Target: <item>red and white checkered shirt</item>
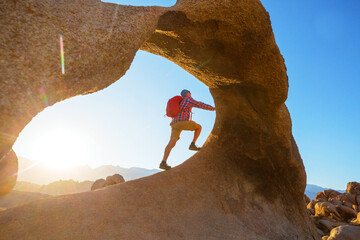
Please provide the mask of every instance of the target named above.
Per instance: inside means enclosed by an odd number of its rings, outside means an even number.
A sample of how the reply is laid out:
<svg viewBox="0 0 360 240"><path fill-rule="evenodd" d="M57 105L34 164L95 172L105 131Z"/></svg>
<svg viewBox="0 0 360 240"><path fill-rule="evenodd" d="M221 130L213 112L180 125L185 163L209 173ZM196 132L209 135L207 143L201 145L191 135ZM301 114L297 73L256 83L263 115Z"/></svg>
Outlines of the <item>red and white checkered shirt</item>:
<svg viewBox="0 0 360 240"><path fill-rule="evenodd" d="M195 100L191 97L187 97L183 99L180 104L180 112L176 117L172 118L172 120L170 124L171 125L176 122L181 121L185 121L190 120L192 107L194 107L209 110L214 110L215 108L209 105Z"/></svg>

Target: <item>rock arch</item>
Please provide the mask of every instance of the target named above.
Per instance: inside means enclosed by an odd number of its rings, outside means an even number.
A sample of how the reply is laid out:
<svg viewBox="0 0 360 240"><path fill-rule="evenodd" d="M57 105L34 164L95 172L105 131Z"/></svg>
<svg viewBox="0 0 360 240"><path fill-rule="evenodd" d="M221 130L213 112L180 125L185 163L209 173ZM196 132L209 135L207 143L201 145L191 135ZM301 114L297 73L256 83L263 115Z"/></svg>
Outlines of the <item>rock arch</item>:
<svg viewBox="0 0 360 240"><path fill-rule="evenodd" d="M106 87L124 75L138 49L160 55L176 63L208 86L214 98L217 114L214 128L201 151L179 166L170 171L97 191L48 199L0 212L0 235L9 239L25 237L51 239L115 239L319 239L303 205L303 195L306 179L303 163L291 132L291 121L289 113L284 103L287 97L288 83L284 61L275 42L268 14L258 0L224 1L200 0L179 0L172 8L123 6L92 0L41 0L5 2L0 5L0 11L5 17L0 18L1 34L1 97L0 101L1 123L0 129L1 177L1 194L8 192L16 180L11 173L16 170L17 161L11 147L21 130L36 114L47 106L76 95L94 92ZM64 35L66 75L61 74L59 51L59 34ZM42 95L46 95L48 101L44 104Z"/></svg>

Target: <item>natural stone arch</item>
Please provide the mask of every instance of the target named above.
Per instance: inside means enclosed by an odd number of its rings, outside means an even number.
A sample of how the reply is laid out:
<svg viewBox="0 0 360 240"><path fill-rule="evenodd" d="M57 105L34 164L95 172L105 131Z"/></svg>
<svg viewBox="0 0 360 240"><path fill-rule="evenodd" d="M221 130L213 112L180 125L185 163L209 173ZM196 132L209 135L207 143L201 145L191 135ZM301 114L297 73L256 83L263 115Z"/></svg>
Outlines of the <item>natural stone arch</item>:
<svg viewBox="0 0 360 240"><path fill-rule="evenodd" d="M302 199L306 181L304 167L291 131L291 121L289 113L284 103L287 97L288 83L284 61L275 42L268 14L258 0L240 1L180 0L172 8L119 6L94 0L61 1L46 0L16 3L4 3L0 9L6 17L0 19L2 41L0 47L1 51L2 93L0 105L2 123L0 131L6 137L1 139L2 163L16 163L14 154L8 154L14 141L21 130L35 115L45 107L38 95L38 88L46 89L50 105L76 95L93 92L108 86L126 73L137 50L141 49L167 58L180 66L210 87L216 105L217 115L214 128L202 150L184 163L170 171L108 188L104 190L54 198L28 204L0 213L0 234L8 239L24 237L58 239L74 238L79 239L240 239L319 239L305 210ZM58 39L59 33L63 33L65 44L66 75L62 75L60 69ZM1 168L3 175L7 168Z"/></svg>

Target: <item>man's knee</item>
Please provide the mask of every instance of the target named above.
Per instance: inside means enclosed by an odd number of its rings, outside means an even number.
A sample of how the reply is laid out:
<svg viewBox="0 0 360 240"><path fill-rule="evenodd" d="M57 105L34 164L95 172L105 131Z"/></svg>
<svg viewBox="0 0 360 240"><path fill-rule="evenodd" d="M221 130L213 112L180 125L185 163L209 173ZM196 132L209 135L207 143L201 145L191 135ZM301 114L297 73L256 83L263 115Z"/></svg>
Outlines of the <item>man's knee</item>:
<svg viewBox="0 0 360 240"><path fill-rule="evenodd" d="M175 146L176 142L181 138L179 137L176 138L176 137L172 138L171 137L169 144L169 145L174 146Z"/></svg>
<svg viewBox="0 0 360 240"><path fill-rule="evenodd" d="M199 124L197 124L197 128L194 130L201 130L202 128L203 127Z"/></svg>

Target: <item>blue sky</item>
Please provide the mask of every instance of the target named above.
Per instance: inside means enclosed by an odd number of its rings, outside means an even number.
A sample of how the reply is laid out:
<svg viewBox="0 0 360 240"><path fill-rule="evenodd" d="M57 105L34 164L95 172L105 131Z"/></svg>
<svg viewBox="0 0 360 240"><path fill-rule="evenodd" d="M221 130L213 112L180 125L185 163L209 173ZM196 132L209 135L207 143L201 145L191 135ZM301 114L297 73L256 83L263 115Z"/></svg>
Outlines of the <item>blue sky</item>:
<svg viewBox="0 0 360 240"><path fill-rule="evenodd" d="M270 14L276 41L285 59L290 87L286 103L290 111L293 124L293 133L299 147L306 169L309 183L343 189L348 181L360 181L359 171L360 167L360 129L359 125L360 119L360 80L360 1L267 1L261 1Z"/></svg>
<svg viewBox="0 0 360 240"><path fill-rule="evenodd" d="M356 1L279 1L262 0L263 5L270 14L276 41L284 57L288 72L290 86L287 104L291 114L293 125L293 132L307 171L308 183L344 190L348 181L360 181L360 146L360 110L359 106L360 100L360 3ZM207 87L184 70L162 57L139 51L126 75L106 89L90 95L76 97L57 104L44 110L24 129L14 147L16 154L35 160L65 162L69 164L88 164L94 167L106 164L119 165L123 167L132 167L157 168L170 135L169 118L164 118L166 103L169 98L178 94L184 88L189 89L195 99L213 105L213 100ZM194 153L187 149L192 137L192 132L183 132L180 140L171 153L169 159L169 164L173 166L180 164ZM215 118L215 112L195 109L193 119L203 126L203 131L198 141L199 146L203 143L211 131ZM122 4L172 6L176 1L113 1Z"/></svg>

